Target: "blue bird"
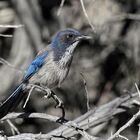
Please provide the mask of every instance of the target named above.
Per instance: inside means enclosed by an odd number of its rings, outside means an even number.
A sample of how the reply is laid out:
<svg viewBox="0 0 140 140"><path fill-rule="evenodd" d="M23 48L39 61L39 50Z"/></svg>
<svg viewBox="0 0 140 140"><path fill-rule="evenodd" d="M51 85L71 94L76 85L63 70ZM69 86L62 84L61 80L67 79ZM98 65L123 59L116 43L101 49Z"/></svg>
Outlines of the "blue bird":
<svg viewBox="0 0 140 140"><path fill-rule="evenodd" d="M2 104L0 106L0 118L4 117L8 112L14 110L20 102L23 97L24 97L28 84L32 84L40 86L44 88L48 88L51 90L59 86L65 79L68 73L72 60L74 51L80 40L85 39L89 39L89 36L85 36L83 35L79 32L73 29L68 28L60 31L56 33L52 39L51 43L41 51L38 54L32 62L27 69L25 74L21 82L16 88L9 96L8 98L4 100Z"/></svg>

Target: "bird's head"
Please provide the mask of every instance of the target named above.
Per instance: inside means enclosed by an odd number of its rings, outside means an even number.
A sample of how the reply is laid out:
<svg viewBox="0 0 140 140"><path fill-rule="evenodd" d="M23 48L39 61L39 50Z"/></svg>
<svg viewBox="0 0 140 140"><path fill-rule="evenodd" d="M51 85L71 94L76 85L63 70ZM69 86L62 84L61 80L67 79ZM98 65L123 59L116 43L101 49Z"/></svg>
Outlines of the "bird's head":
<svg viewBox="0 0 140 140"><path fill-rule="evenodd" d="M53 49L57 51L57 54L55 55L60 55L57 57L61 57L63 54L67 53L72 54L77 45L80 40L86 39L90 39L90 37L88 36L86 36L82 34L76 30L68 28L69 29L65 29L60 31L55 34L52 40L52 47L55 48Z"/></svg>

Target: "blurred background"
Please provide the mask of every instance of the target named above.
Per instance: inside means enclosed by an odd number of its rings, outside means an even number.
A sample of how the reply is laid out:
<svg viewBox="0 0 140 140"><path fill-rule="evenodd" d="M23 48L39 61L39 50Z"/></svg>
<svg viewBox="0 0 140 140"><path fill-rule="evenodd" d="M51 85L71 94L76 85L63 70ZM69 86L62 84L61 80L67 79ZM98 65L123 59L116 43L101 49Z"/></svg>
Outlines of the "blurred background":
<svg viewBox="0 0 140 140"><path fill-rule="evenodd" d="M6 28L0 27L0 34L7 35L12 35L12 37L6 37L0 36L0 57L9 62L14 68L5 64L0 64L0 101L2 101L16 86L21 79L26 69L36 55L38 51L45 47L50 42L53 35L55 33L59 30L67 27L74 28L87 35L91 35L93 39L89 41L84 41L80 43L75 52L70 72L67 78L60 88L55 90L55 92L64 102L66 113L66 118L71 120L87 112L86 101L86 94L83 80L80 73L82 73L86 81L90 105L90 108L104 104L119 96L128 94L136 91L134 83L140 84L140 4L140 0L83 0L89 18L95 29L96 34L92 29L83 11L79 0L65 0L64 4L59 14L61 0L0 0L0 25L24 25L19 28ZM25 99L16 111L23 112L21 111L32 112L42 112L58 116L61 116L61 111L55 108L55 102L52 100L44 99L42 94L33 92L25 109L22 108ZM46 133L59 126L57 124L48 122L43 120L35 119L18 119L12 121L21 133L29 132L32 133L40 133L38 132ZM98 128L90 130L93 135L104 137L111 134L112 131L115 131L134 115L130 111L119 115L111 121ZM132 127L127 129L124 133L130 139L137 139L138 122L136 122ZM0 130L4 130L7 136L12 134L8 124L5 122L0 124Z"/></svg>

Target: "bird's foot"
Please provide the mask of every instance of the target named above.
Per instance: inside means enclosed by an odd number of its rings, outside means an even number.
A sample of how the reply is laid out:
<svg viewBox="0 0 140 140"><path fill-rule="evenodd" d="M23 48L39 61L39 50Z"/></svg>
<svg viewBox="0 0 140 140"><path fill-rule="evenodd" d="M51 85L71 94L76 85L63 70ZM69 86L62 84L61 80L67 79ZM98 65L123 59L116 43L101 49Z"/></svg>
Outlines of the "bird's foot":
<svg viewBox="0 0 140 140"><path fill-rule="evenodd" d="M60 117L60 118L56 120L56 122L61 124L66 123L70 120L65 119L64 117Z"/></svg>
<svg viewBox="0 0 140 140"><path fill-rule="evenodd" d="M44 88L40 86L36 85L31 85L30 83L30 86L34 86L33 87L41 90L45 92L46 94L45 93L44 98L53 98L55 100L56 104L56 106L54 107L59 108L62 110L62 116L60 119L59 118L57 122L63 122L63 123L68 121L65 119L65 113L64 104L62 100L52 91L50 91L52 90L48 88Z"/></svg>
<svg viewBox="0 0 140 140"><path fill-rule="evenodd" d="M49 89L45 89L46 93L44 96L44 98L51 98L52 94L52 91L48 88Z"/></svg>
<svg viewBox="0 0 140 140"><path fill-rule="evenodd" d="M56 101L56 106L54 107L59 108L60 108L62 112L62 117L58 120L63 120L60 122L64 122L65 119L66 121L65 117L65 113L64 104L62 100L52 91L51 93L51 97Z"/></svg>

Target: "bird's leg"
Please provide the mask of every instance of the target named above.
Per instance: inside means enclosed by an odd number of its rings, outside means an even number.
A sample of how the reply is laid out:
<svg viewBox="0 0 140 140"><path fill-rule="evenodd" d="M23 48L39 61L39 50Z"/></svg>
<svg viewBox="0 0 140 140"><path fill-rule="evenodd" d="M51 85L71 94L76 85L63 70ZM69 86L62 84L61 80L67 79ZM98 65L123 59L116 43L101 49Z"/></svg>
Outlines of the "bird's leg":
<svg viewBox="0 0 140 140"><path fill-rule="evenodd" d="M57 103L56 108L60 108L62 111L62 117L57 120L57 122L62 123L68 122L69 121L65 119L65 113L64 104L62 100L52 91L51 92L50 98L51 96L56 102Z"/></svg>
<svg viewBox="0 0 140 140"><path fill-rule="evenodd" d="M46 94L43 96L46 98L50 98L51 96L51 90L49 88L45 88L41 86L33 84L28 84L29 88L35 88L45 92Z"/></svg>
<svg viewBox="0 0 140 140"><path fill-rule="evenodd" d="M56 108L59 108L64 107L64 104L62 100L52 91L51 92L51 96L56 102L57 103Z"/></svg>
<svg viewBox="0 0 140 140"><path fill-rule="evenodd" d="M65 118L65 113L64 104L62 100L52 91L52 96L51 96L56 102L57 103L56 107L61 109L62 111L62 117L61 118L56 121L59 122L61 121L62 122L67 122L67 120Z"/></svg>
<svg viewBox="0 0 140 140"><path fill-rule="evenodd" d="M63 101L52 91L48 88L44 87L46 88L36 85L30 84L29 86L33 87L40 90L45 92L46 93L44 97L46 98L50 98L50 97L54 99L56 103L57 103L56 108L60 108L62 111L62 117L61 118L57 120L57 122L62 123L67 122L67 120L65 118L65 111Z"/></svg>

